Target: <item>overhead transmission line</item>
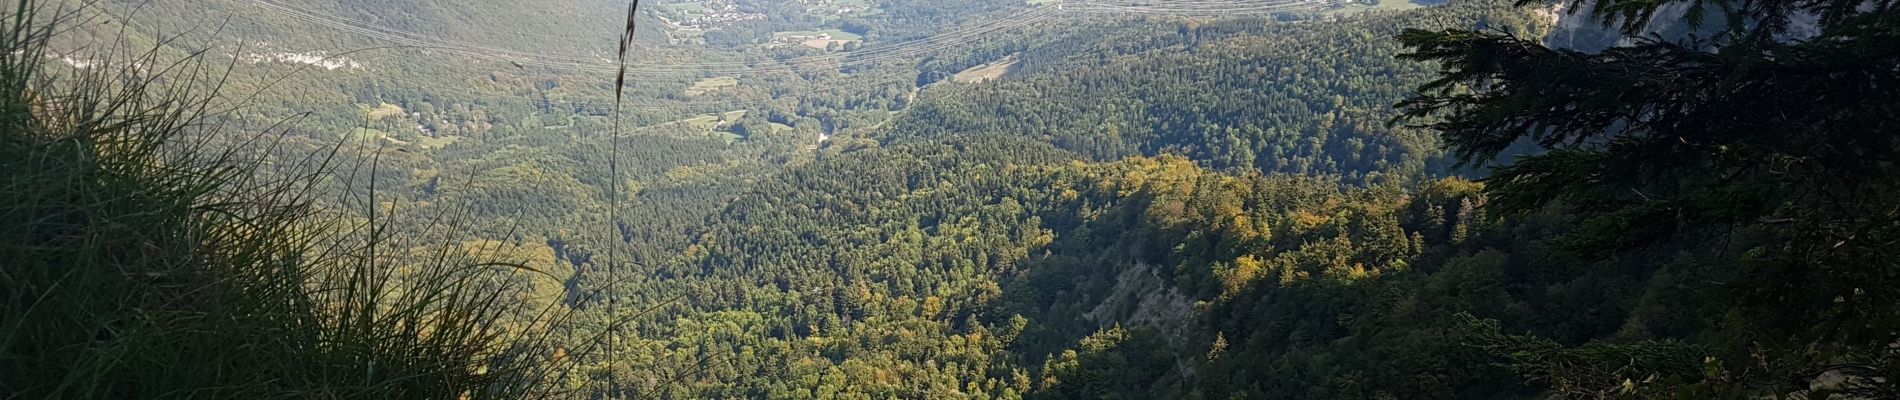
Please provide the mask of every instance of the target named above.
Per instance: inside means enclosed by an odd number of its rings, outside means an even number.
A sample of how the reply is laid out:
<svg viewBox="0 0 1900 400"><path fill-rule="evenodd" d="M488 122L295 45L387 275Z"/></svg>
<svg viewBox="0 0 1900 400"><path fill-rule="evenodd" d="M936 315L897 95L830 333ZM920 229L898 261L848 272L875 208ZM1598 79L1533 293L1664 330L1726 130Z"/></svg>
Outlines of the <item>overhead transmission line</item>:
<svg viewBox="0 0 1900 400"><path fill-rule="evenodd" d="M1260 14L1324 5L1325 1L1303 0L1248 1L1244 0L1181 0L1167 1L1141 0L1084 0L1060 3L1056 6L1039 6L989 20L981 24L962 27L926 38L849 52L778 59L668 63L628 63L624 73L634 76L645 76L711 73L725 75L752 73L793 72L815 67L846 67L917 57L957 46L988 35L1035 25L1070 13L1123 13L1153 15L1216 16ZM621 73L621 66L612 61L594 57L521 51L476 43L441 38L374 25L273 0L251 0L252 4L298 20L407 46L443 52L472 58L578 72Z"/></svg>
<svg viewBox="0 0 1900 400"><path fill-rule="evenodd" d="M794 72L814 68L832 68L880 63L885 61L914 58L961 45L988 35L1036 25L1069 14L1114 14L1212 16L1262 14L1322 6L1330 3L1324 0L1277 0L1265 1L1231 0L1074 0L1030 9L921 39L849 52L772 60L665 63L627 63L624 68L613 60L583 56L520 51L465 41L448 39L351 20L344 17L274 0L250 0L258 7L298 20L392 43L402 47L438 51L471 58L585 73L623 73L636 76L675 75L691 73L725 75ZM457 93L468 98L502 102L519 102L536 106L552 107L556 105L605 109L616 105L626 111L680 111L706 107L730 106L747 102L734 101L669 104L631 104L576 100L538 99L520 96L480 94L465 87L453 88L411 81L401 83L442 93Z"/></svg>
<svg viewBox="0 0 1900 400"><path fill-rule="evenodd" d="M1240 0L1176 0L1164 1L1142 0L1109 1L1099 0L1082 0L1064 4L1077 12L1110 13L1127 13L1152 15L1207 16L1224 16L1269 14L1299 9L1314 8L1330 5L1332 1L1310 0L1248 1Z"/></svg>
<svg viewBox="0 0 1900 400"><path fill-rule="evenodd" d="M636 63L628 65L628 75L647 75L741 71L766 72L778 71L795 72L807 64L850 66L913 57L962 44L966 40L1039 23L1056 16L1062 11L1048 8L1033 8L979 25L960 28L944 34L917 40L845 53L808 56L776 60L668 63ZM355 21L309 9L268 0L252 0L252 4L298 20L407 46L444 52L472 58L581 72L618 73L621 69L611 61L582 56L527 52L499 48L492 46L438 38ZM775 65L758 65L762 63L775 63Z"/></svg>

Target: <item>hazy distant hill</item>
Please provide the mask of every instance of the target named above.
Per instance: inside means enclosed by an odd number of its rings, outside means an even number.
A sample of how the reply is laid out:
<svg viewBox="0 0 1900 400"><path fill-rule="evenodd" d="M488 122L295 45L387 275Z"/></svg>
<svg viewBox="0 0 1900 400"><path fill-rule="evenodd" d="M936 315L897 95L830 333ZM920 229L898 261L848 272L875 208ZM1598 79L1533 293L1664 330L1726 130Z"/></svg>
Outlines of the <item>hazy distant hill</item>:
<svg viewBox="0 0 1900 400"><path fill-rule="evenodd" d="M563 0L541 1L346 0L326 1L242 0L109 0L102 4L115 20L134 20L135 31L151 36L190 30L219 31L221 37L264 42L290 47L353 48L390 44L371 36L383 35L418 40L470 43L518 52L607 55L613 48L629 3L618 0ZM336 26L347 25L374 30L350 33Z"/></svg>

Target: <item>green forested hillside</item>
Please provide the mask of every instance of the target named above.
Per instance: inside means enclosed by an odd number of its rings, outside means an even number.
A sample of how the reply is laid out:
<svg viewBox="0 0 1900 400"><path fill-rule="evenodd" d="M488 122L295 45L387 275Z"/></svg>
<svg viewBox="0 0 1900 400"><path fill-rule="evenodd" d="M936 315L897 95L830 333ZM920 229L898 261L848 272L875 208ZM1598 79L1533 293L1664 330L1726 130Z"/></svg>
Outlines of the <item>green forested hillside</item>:
<svg viewBox="0 0 1900 400"><path fill-rule="evenodd" d="M1423 13L1388 13L1337 20L1316 16L1293 24L1259 19L1139 21L1091 26L1023 49L1019 77L992 84L956 85L929 97L883 134L893 137L935 137L968 133L1005 133L1031 136L1101 160L1133 155L1180 154L1216 166L1295 174L1344 175L1348 182L1404 181L1423 174L1448 172L1432 132L1387 124L1396 113L1389 108L1429 75L1429 66L1392 59L1400 50L1398 43L1384 39L1407 27L1464 27L1486 22L1531 33L1539 29L1527 15L1500 14L1495 7L1460 4Z"/></svg>
<svg viewBox="0 0 1900 400"><path fill-rule="evenodd" d="M1029 48L1043 64L997 83L936 86L872 141L835 144L812 160L745 181L744 188L684 187L645 189L635 197L625 232L643 265L613 271L597 246L577 269L576 286L611 291L620 312L651 309L619 344L631 365L600 369L596 376L627 382L663 382L633 389L689 397L844 398L921 397L1040 398L1265 397L1363 398L1384 395L1443 398L1524 395L1535 392L1454 337L1461 305L1546 301L1537 295L1436 289L1450 281L1504 280L1507 257L1540 258L1542 247L1490 249L1478 244L1493 234L1480 184L1420 177L1446 169L1433 136L1383 123L1396 114L1386 107L1425 77L1425 69L1395 60L1400 48L1376 37L1396 34L1399 20L1439 27L1471 26L1481 20L1514 21L1535 30L1534 19L1491 4L1463 4L1411 14L1381 14L1295 24L1255 20L1205 26L1193 20L1133 20L1085 26L1063 34L1122 45L1110 59L1096 58L1098 48ZM1529 317L1536 312L1500 305L1482 315L1553 332L1572 328ZM1383 81L1322 72L1320 64L1406 72ZM1240 125L1213 142L1169 130L1192 125L1198 135L1219 121ZM1249 97L1298 106L1302 111L1273 112L1235 103ZM1226 153L1257 149L1269 155L1260 171ZM1247 63L1272 65L1285 76L1234 69ZM1435 306L1396 312L1388 306L1406 300ZM1561 230L1560 222L1494 229ZM682 189L710 202L682 206ZM1579 274L1551 277L1549 284L1586 279ZM1116 129L1107 118L1146 122ZM1207 112L1224 103L1235 116ZM1199 94L1226 90L1234 100ZM1339 137L1307 137L1321 129Z"/></svg>
<svg viewBox="0 0 1900 400"><path fill-rule="evenodd" d="M318 156L333 167L309 178L338 221L386 226L373 232L405 239L392 261L463 252L499 259L523 272L484 282L497 298L570 316L551 325L530 309L495 313L501 325L547 335L535 350L503 351L559 370L531 380L559 395L588 398L979 399L1112 399L1823 398L1836 391L1872 399L1895 393L1892 237L1892 102L1876 95L1893 86L1893 11L1882 7L1818 19L1824 40L1786 42L1786 24L1733 25L1765 31L1676 42L1636 39L1598 54L1548 48L1540 40L1557 27L1654 6L1629 0L1564 15L1541 3L1474 0L1400 10L1331 4L1249 10L1235 2L1185 2L1171 7L1212 7L1189 17L1158 4L1085 2L677 0L642 4L624 97L615 99L609 43L625 18L624 4L595 0L545 3L402 1L293 3L214 1L198 7L159 2L130 24L131 42L179 56L195 43L159 44L170 24L203 15L231 16L218 35L273 37L255 45L272 54L329 50L346 64L248 56L230 45L203 53L234 66L224 89L241 112L217 115L216 123L277 136L244 154L276 162ZM407 33L461 49L334 50L403 43ZM343 36L312 14L389 29ZM290 163L262 163L258 176L300 176ZM1806 95L1803 102L1756 93L1764 88ZM514 58L528 53L599 59Z"/></svg>

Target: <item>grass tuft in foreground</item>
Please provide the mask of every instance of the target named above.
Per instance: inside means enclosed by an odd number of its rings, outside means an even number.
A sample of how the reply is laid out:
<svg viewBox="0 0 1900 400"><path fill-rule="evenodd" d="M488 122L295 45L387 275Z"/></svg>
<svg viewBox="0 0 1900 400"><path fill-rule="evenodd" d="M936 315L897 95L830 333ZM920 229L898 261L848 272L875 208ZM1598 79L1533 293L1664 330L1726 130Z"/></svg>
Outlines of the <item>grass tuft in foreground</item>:
<svg viewBox="0 0 1900 400"><path fill-rule="evenodd" d="M528 309L496 285L526 268L477 261L459 251L385 251L388 219L344 218L312 205L326 159L276 160L269 157L276 135L225 131L216 90L218 71L197 59L163 63L156 51L82 69L46 64L47 40L58 32L59 16L34 1L22 1L0 24L0 201L0 398L126 399L131 398L531 398L552 395L548 385L564 367L543 332L560 319L558 311ZM308 172L260 179L259 170Z"/></svg>

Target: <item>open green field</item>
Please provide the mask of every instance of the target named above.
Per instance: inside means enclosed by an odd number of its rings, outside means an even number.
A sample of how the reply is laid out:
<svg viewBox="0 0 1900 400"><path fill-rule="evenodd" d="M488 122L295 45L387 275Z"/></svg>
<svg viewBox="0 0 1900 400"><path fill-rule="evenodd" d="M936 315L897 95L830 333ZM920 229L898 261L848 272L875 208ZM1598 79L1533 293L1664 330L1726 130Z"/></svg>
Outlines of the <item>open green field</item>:
<svg viewBox="0 0 1900 400"><path fill-rule="evenodd" d="M777 32L773 33L774 40L786 40L795 41L804 46L817 49L824 49L833 44L842 45L848 43L862 40L863 36L837 29L824 29L826 30L802 31L789 31Z"/></svg>
<svg viewBox="0 0 1900 400"><path fill-rule="evenodd" d="M374 121L378 121L393 118L400 118L406 115L406 111L401 107L397 105L382 102L379 106L372 107L362 104L358 105L359 110L364 113L367 118Z"/></svg>
<svg viewBox="0 0 1900 400"><path fill-rule="evenodd" d="M434 138L428 137L423 137L419 140L419 144L425 148L430 149L438 149L455 143L462 138L459 136L443 136Z"/></svg>
<svg viewBox="0 0 1900 400"><path fill-rule="evenodd" d="M1001 78L1013 70L1018 62L1018 56L1013 54L1002 59L967 69L952 76L953 80L963 83L979 83Z"/></svg>
<svg viewBox="0 0 1900 400"><path fill-rule="evenodd" d="M684 123L697 129L710 130L714 129L721 121L719 116L713 115L704 115L677 121L677 123Z"/></svg>
<svg viewBox="0 0 1900 400"><path fill-rule="evenodd" d="M722 122L726 122L728 123L735 122L746 115L749 110L739 110L722 113L720 116Z"/></svg>
<svg viewBox="0 0 1900 400"><path fill-rule="evenodd" d="M1329 11L1334 14L1363 12L1368 11L1386 11L1407 10L1425 7L1425 6L1409 0L1378 0L1377 5L1367 5L1359 3L1350 3L1345 6Z"/></svg>
<svg viewBox="0 0 1900 400"><path fill-rule="evenodd" d="M739 82L737 77L727 76L721 76L719 77L713 77L700 80L685 89L684 94L691 96L702 95L738 86Z"/></svg>
<svg viewBox="0 0 1900 400"><path fill-rule="evenodd" d="M713 114L699 115L688 118L658 124L645 127L646 128L655 128L683 124L698 130L711 131L718 128L723 124L730 124L745 116L750 110L737 110Z"/></svg>
<svg viewBox="0 0 1900 400"><path fill-rule="evenodd" d="M829 34L832 40L841 41L850 41L863 40L860 35L837 29L827 29L823 30L803 31L786 31L773 33L774 39L782 39L800 37L817 37L823 35Z"/></svg>

